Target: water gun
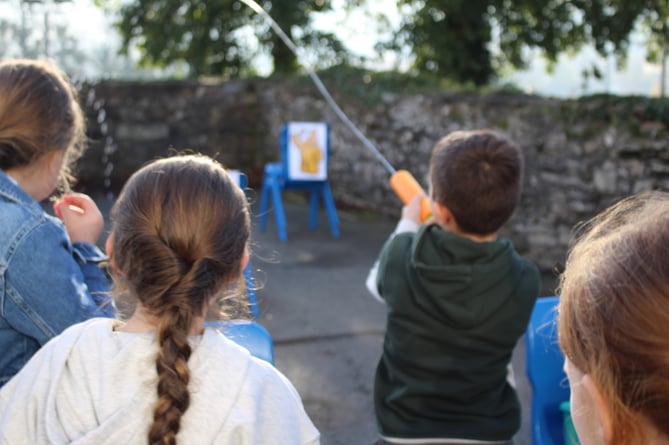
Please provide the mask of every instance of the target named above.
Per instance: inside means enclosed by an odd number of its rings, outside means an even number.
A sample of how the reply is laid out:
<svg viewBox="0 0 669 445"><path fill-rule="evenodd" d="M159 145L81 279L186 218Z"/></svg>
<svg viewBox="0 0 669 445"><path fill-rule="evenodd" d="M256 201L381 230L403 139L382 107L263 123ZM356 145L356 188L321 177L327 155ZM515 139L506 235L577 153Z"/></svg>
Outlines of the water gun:
<svg viewBox="0 0 669 445"><path fill-rule="evenodd" d="M412 175L406 170L397 170L390 176L390 186L400 199L405 205L412 201L416 195L425 194L424 190ZM421 223L429 218L432 214L429 198L425 196L421 199L420 206L421 207L420 214Z"/></svg>

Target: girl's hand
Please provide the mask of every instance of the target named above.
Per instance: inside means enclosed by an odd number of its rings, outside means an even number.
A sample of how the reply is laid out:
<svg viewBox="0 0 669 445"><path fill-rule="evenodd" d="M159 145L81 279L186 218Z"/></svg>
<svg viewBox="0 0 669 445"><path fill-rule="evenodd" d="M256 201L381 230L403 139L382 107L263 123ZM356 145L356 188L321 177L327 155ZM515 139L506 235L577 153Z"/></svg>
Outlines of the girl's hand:
<svg viewBox="0 0 669 445"><path fill-rule="evenodd" d="M92 244L96 243L101 233L104 226L104 220L102 214L93 200L87 195L79 193L64 194L54 205L54 214L63 221L70 239L73 242L87 242Z"/></svg>

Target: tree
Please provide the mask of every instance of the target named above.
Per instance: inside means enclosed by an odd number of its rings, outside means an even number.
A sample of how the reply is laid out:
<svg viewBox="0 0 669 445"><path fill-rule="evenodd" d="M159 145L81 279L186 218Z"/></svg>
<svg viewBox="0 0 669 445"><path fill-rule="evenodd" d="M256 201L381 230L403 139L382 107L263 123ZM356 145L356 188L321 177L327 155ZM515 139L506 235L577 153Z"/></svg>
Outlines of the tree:
<svg viewBox="0 0 669 445"><path fill-rule="evenodd" d="M310 27L311 13L320 12L331 8L331 1L295 0L273 0L269 2L265 2L267 11L289 38L299 46L307 48L321 56L316 59L323 59L331 57L335 63L341 61L346 58L344 47L341 43L333 34L321 32ZM296 73L299 67L297 57L279 37L276 33L265 25L266 31L261 34L261 42L270 48L273 61L275 73L286 74ZM296 37L294 30L300 30Z"/></svg>
<svg viewBox="0 0 669 445"><path fill-rule="evenodd" d="M409 0L397 0L400 7L413 8L413 13L405 15L397 36L385 46L396 49L407 44L412 50L415 69L481 85L489 82L504 64L523 69L528 62L528 48L539 48L550 62L555 62L561 53L578 50L586 44L592 44L601 55L615 54L620 62L624 62L631 32L642 22L667 23L667 0L650 0L641 2L636 0L424 0L420 2ZM652 31L659 41L666 41L666 25L661 31ZM496 56L491 49L494 43L500 49Z"/></svg>
<svg viewBox="0 0 669 445"><path fill-rule="evenodd" d="M659 63L661 67L660 82L660 97L666 97L666 77L667 59L669 56L669 6L666 2L658 1L644 13L643 20L643 27L649 32L648 47L648 60L652 62Z"/></svg>
<svg viewBox="0 0 669 445"><path fill-rule="evenodd" d="M139 50L140 65L165 67L177 62L186 62L192 76L207 75L218 75L236 77L251 71L251 61L257 53L248 42L248 30L253 31L258 36L261 49L270 52L274 65L274 73L292 73L298 70L297 58L276 36L265 21L254 15L253 11L238 0L197 0L186 2L178 0L134 0L120 7L119 18L116 25L122 36L122 51L127 54L134 49ZM336 61L345 58L343 46L333 35L316 31L311 26L311 13L330 9L330 0L271 0L261 4L288 35L307 48L317 49L316 53ZM100 6L109 7L112 0L97 0Z"/></svg>
<svg viewBox="0 0 669 445"><path fill-rule="evenodd" d="M408 0L400 0L398 5L406 11L399 31L391 41L383 46L396 52L408 47L414 59L413 66L417 71L436 74L460 81L471 81L477 84L485 84L493 74L493 70L488 45L492 37L491 24L486 15L488 0L426 0L418 4Z"/></svg>
<svg viewBox="0 0 669 445"><path fill-rule="evenodd" d="M248 62L247 57L250 52L241 47L233 32L247 22L248 16L237 1L227 0L204 2L195 1L183 2L179 0L137 0L123 5L120 10L120 17L116 24L122 38L121 51L126 55L136 49L139 53L141 67L164 67L179 62L186 62L194 76L205 74L220 73L236 76Z"/></svg>

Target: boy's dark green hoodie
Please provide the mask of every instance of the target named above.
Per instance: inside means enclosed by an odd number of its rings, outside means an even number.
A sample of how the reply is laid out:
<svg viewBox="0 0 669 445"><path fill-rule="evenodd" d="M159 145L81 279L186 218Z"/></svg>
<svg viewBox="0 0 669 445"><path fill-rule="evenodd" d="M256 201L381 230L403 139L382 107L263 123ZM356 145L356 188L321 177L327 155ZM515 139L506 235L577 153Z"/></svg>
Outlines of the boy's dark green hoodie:
<svg viewBox="0 0 669 445"><path fill-rule="evenodd" d="M434 224L420 228L417 233L400 233L386 243L380 257L377 284L380 295L386 300L388 313L383 353L377 368L374 389L375 408L381 433L385 438L454 438L487 441L509 441L520 426L520 406L514 387L508 382L508 368L515 345L526 329L534 303L539 294L540 280L536 266L518 255L509 240L503 239L481 243L444 231Z"/></svg>

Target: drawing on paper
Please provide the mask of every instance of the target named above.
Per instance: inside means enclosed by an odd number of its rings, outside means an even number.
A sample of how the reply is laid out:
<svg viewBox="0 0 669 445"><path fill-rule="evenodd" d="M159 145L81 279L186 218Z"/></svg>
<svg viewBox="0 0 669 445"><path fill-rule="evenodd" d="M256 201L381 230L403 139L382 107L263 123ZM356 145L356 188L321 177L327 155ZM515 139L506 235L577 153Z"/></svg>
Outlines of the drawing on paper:
<svg viewBox="0 0 669 445"><path fill-rule="evenodd" d="M296 122L289 124L288 128L289 134L289 175L291 179L316 180L326 180L327 144L327 127L325 123Z"/></svg>

